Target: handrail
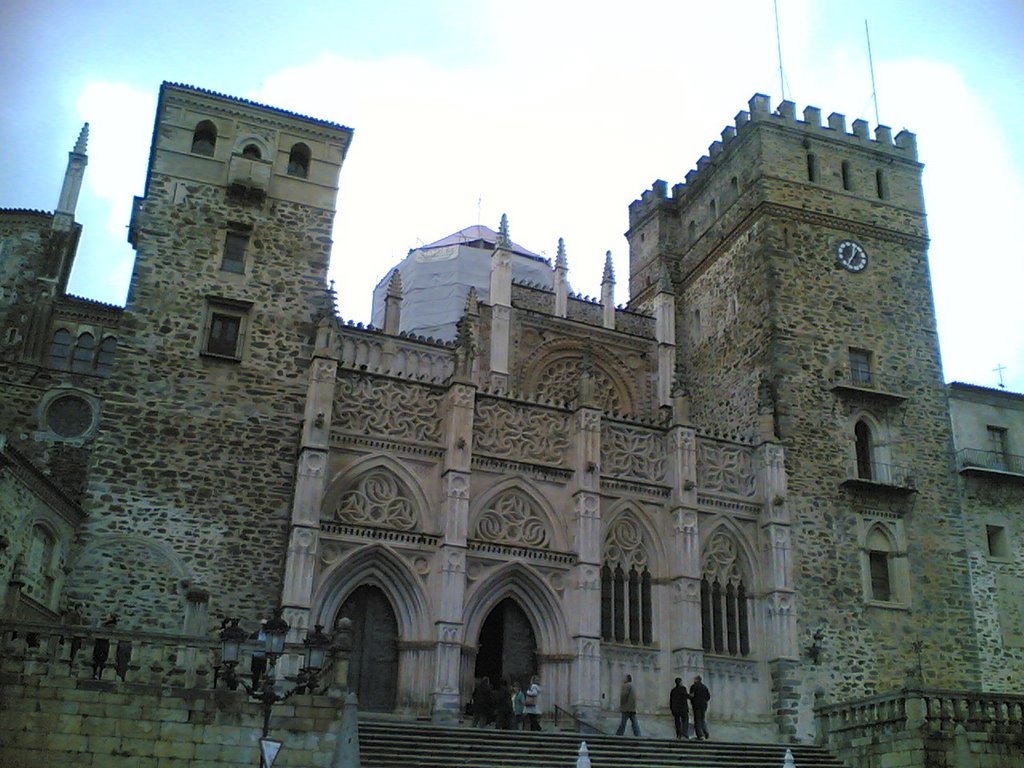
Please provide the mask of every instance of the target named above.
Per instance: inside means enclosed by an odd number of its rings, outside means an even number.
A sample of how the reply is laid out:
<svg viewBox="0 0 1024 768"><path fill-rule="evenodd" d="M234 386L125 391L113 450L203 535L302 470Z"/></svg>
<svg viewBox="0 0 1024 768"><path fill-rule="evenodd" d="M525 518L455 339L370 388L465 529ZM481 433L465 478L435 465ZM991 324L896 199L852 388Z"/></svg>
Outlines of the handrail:
<svg viewBox="0 0 1024 768"><path fill-rule="evenodd" d="M589 722L584 720L574 713L567 710L557 705L553 705L552 715L552 719L557 727L559 720L558 714L561 713L576 724L576 732L581 733L590 733L600 735L607 735L603 730Z"/></svg>

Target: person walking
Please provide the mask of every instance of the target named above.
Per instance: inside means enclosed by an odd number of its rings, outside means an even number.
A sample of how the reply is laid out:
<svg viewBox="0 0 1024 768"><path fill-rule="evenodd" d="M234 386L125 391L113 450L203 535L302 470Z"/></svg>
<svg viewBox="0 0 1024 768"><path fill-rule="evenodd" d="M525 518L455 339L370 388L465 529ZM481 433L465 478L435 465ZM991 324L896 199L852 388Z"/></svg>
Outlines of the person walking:
<svg viewBox="0 0 1024 768"><path fill-rule="evenodd" d="M616 735L623 735L624 733L627 720L631 722L634 737L640 737L641 733L637 720L636 713L637 708L636 695L633 687L631 675L626 675L620 691L620 723Z"/></svg>
<svg viewBox="0 0 1024 768"><path fill-rule="evenodd" d="M525 706L525 696L518 681L514 681L512 686L511 701L512 704L513 730L525 730L524 710Z"/></svg>
<svg viewBox="0 0 1024 768"><path fill-rule="evenodd" d="M542 711L540 701L541 689L538 676L534 675L524 697L524 713L529 726L529 730L534 731L541 731L540 716Z"/></svg>
<svg viewBox="0 0 1024 768"><path fill-rule="evenodd" d="M689 697L693 707L694 733L697 740L709 738L706 722L706 712L711 696L708 688L704 685L700 676L696 676L689 690Z"/></svg>
<svg viewBox="0 0 1024 768"><path fill-rule="evenodd" d="M677 677L675 680L675 685L670 692L670 710L673 716L676 734L676 738L681 738L688 739L689 724L688 711L688 707L689 695L686 688L682 682L682 678Z"/></svg>

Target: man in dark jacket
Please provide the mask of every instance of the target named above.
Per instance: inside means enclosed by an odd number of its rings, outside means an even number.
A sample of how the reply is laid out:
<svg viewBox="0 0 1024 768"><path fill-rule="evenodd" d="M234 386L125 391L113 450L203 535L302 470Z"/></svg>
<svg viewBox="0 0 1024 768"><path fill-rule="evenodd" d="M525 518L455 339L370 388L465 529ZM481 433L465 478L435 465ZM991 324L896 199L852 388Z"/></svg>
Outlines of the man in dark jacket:
<svg viewBox="0 0 1024 768"><path fill-rule="evenodd" d="M633 687L631 675L626 675L620 692L620 724L617 731L617 735L623 735L627 721L631 723L633 733L635 737L640 737L641 734L636 715L637 707L636 695Z"/></svg>
<svg viewBox="0 0 1024 768"><path fill-rule="evenodd" d="M684 738L688 739L689 722L688 721L688 695L686 687L682 683L682 679L677 677L675 680L675 686L671 689L670 696L670 710L673 716L677 738Z"/></svg>
<svg viewBox="0 0 1024 768"><path fill-rule="evenodd" d="M694 720L694 731L696 739L709 739L706 723L706 713L710 696L709 689L703 684L700 676L696 676L690 688L689 697L692 703Z"/></svg>

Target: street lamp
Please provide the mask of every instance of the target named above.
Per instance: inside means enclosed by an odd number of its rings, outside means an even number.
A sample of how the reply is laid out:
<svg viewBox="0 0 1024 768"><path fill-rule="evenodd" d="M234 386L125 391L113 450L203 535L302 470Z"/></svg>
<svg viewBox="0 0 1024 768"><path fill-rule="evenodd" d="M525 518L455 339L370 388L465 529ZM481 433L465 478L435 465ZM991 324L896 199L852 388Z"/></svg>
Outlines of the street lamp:
<svg viewBox="0 0 1024 768"><path fill-rule="evenodd" d="M278 608L271 619L262 626L266 640L264 650L269 664L260 686L249 685L237 675L236 668L239 662L241 646L246 638L246 634L238 625L239 619L231 619L220 633L225 684L231 690L236 690L240 684L253 701L260 703L263 716L263 739L269 734L269 721L273 705L287 699L297 693L313 692L317 688L319 675L325 664L332 645L331 637L323 633L323 625L315 625L313 632L308 632L303 644L305 648L305 665L296 677L296 684L286 692L279 695L275 687L275 673L276 661L283 653L289 625L282 616L283 610Z"/></svg>

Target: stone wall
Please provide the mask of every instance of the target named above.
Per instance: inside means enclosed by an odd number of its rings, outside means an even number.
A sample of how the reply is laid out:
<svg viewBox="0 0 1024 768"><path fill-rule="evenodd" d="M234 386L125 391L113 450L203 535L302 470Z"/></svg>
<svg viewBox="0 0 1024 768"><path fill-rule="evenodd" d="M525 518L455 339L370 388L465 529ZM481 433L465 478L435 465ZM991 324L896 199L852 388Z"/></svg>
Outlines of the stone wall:
<svg viewBox="0 0 1024 768"><path fill-rule="evenodd" d="M63 638L44 635L36 646L25 643L23 632L13 638L6 627L0 652L0 764L6 768L47 768L61 766L108 768L156 768L160 766L202 766L208 768L257 765L263 720L259 703L249 702L243 690L210 689L208 676L198 682L186 679L187 654L201 653L200 671L209 671L201 665L213 659L208 648L179 649L172 655L154 655L137 641L124 681L109 667L95 680L90 666L92 643L88 631L80 652L70 661L73 631ZM296 695L275 706L270 721L270 736L285 742L274 766L329 766L343 710L342 700L318 695Z"/></svg>

